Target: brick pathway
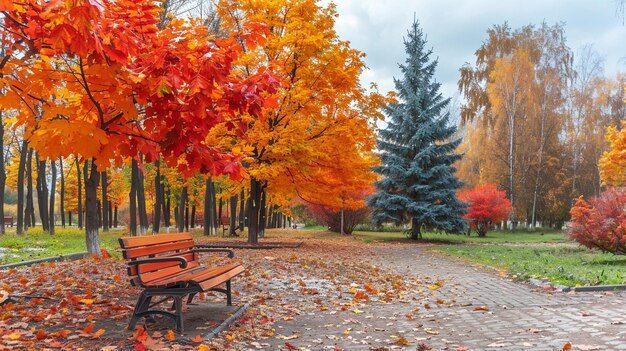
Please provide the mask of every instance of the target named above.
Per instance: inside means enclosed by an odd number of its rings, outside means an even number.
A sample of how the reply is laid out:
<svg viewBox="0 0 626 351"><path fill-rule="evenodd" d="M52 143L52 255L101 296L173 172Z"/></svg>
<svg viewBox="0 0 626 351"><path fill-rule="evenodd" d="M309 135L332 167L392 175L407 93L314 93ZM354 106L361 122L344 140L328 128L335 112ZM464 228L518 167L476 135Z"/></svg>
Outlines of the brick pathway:
<svg viewBox="0 0 626 351"><path fill-rule="evenodd" d="M282 298L285 304L294 303L294 320L278 320L275 335L250 345L250 349L287 350L286 342L302 350L386 350L397 349L416 350L416 343L423 342L435 350L560 350L566 342L571 342L573 350L626 350L626 294L578 293L573 295L560 293L553 295L527 285L502 278L495 272L487 271L432 252L422 246L383 244L372 246L370 255L362 258L365 262L381 267L382 271L395 272L403 276L407 289L406 295L389 303L374 301L342 311L335 309L322 310L312 303L307 303L307 297L290 291L290 282L274 282L266 288L284 291ZM324 291L324 277L319 277L319 281L309 278L308 284L318 284L319 298L331 297L351 301L352 297L333 290ZM400 338L406 339L410 344L403 346ZM433 286L438 280L441 287Z"/></svg>

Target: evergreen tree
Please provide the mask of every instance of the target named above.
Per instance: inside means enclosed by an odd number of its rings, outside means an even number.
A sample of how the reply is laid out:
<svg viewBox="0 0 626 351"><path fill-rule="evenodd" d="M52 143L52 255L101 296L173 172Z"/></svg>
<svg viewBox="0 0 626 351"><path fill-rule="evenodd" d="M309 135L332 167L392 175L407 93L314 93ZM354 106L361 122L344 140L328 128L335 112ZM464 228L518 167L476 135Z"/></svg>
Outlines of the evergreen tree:
<svg viewBox="0 0 626 351"><path fill-rule="evenodd" d="M462 140L458 139L451 141L457 129L454 125L450 125L448 108L450 99L444 99L439 92L440 84L434 81L433 77L438 60L430 61L431 50L425 49L426 41L416 19L404 42L407 55L406 64L399 66L403 75L402 79L394 79L397 92L397 102L385 106L385 113L388 117L388 126L379 132L378 146L382 165L373 169L383 177L375 183L378 192L367 200L373 211L372 217L374 224L379 225L387 220L400 224L411 220L411 229L406 232L413 239L421 239L421 228L443 230L447 232L465 232L467 223L461 218L465 211L465 205L456 198L456 190L463 185L454 175L456 169L451 165L463 156L453 153Z"/></svg>

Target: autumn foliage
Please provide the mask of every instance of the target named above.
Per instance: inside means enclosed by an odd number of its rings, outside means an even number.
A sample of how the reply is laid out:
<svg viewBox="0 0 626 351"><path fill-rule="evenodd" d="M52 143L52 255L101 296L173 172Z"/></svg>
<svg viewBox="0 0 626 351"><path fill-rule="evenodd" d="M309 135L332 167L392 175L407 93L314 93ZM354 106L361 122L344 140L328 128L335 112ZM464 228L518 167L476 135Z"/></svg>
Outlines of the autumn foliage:
<svg viewBox="0 0 626 351"><path fill-rule="evenodd" d="M623 121L621 131L614 127L609 127L607 131L607 139L610 144L610 150L605 152L599 163L602 177L605 184L615 186L622 186L626 185L626 121Z"/></svg>
<svg viewBox="0 0 626 351"><path fill-rule="evenodd" d="M458 194L460 200L468 203L467 213L464 217L469 221L470 229L476 230L479 236L484 237L493 224L500 221L506 220L511 212L511 203L507 198L505 192L497 189L495 185L485 185L483 186L478 186L472 189L463 191Z"/></svg>
<svg viewBox="0 0 626 351"><path fill-rule="evenodd" d="M582 197L578 199L570 211L571 217L571 224L569 228L569 233L570 237L579 243L589 248L596 248L608 252L619 254L626 254L626 188L612 188L602 193L600 197L592 198L589 202L585 201Z"/></svg>

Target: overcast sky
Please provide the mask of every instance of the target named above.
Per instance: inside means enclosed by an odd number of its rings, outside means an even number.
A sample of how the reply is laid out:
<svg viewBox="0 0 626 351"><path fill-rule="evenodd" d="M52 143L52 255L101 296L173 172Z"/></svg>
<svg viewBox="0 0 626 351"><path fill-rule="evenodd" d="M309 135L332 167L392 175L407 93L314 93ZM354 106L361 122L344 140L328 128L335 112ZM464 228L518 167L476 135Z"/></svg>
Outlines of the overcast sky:
<svg viewBox="0 0 626 351"><path fill-rule="evenodd" d="M568 45L577 53L584 45L592 44L594 48L605 60L605 73L612 74L626 70L626 27L622 23L622 17L616 15L616 0L514 0L510 1L484 0L335 0L339 16L336 20L336 29L341 39L350 41L353 47L367 54L365 61L369 68L362 78L363 83L376 82L383 93L394 89L392 77L400 75L396 64L405 60L403 40L415 14L439 63L436 79L443 84L442 93L448 97L453 97L457 92L456 84L459 77L459 68L466 62L475 63L474 52L487 39L486 30L494 24L501 24L507 21L513 29L529 24L539 24L544 20L549 24L564 22Z"/></svg>

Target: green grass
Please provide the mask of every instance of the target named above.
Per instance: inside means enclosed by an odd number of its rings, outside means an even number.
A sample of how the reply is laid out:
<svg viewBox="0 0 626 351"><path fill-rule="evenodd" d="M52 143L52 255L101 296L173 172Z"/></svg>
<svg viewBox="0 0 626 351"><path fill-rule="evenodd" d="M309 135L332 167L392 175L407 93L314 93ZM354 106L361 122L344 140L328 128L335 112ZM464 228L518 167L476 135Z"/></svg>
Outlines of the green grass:
<svg viewBox="0 0 626 351"><path fill-rule="evenodd" d="M85 238L84 230L76 228L55 228L56 233L53 235L43 231L40 227L30 228L22 237L10 232L0 236L0 247L9 248L0 252L4 254L0 259L0 264L10 263L84 251L86 251ZM106 233L100 232L101 247L107 249L112 255L119 245L117 239L121 236L127 233L123 231L113 231Z"/></svg>
<svg viewBox="0 0 626 351"><path fill-rule="evenodd" d="M447 254L463 258L469 261L501 269L506 269L510 275L520 279L537 278L548 278L551 282L570 286L579 285L622 284L626 283L626 256L618 256L589 250L585 248L572 246L554 246L550 247L528 246L482 245L460 245L455 246L442 246L432 249Z"/></svg>
<svg viewBox="0 0 626 351"><path fill-rule="evenodd" d="M441 243L488 243L549 243L570 242L561 231L547 230L528 231L524 230L519 230L514 232L504 231L493 231L488 233L486 237L479 237L474 234L470 236L454 234L432 233L430 232L422 234L424 242ZM380 241L411 241L401 232L383 232L355 231L354 235L366 243Z"/></svg>
<svg viewBox="0 0 626 351"><path fill-rule="evenodd" d="M318 225L314 225L316 226L308 226L300 229L306 230L309 230L324 231L328 230L328 226Z"/></svg>

